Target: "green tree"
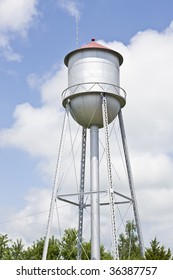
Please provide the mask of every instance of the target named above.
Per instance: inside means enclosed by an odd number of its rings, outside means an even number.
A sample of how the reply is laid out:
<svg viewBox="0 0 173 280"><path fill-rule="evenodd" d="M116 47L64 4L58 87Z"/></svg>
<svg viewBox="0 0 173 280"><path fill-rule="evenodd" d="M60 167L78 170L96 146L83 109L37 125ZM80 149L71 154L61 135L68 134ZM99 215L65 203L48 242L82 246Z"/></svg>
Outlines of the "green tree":
<svg viewBox="0 0 173 280"><path fill-rule="evenodd" d="M91 242L92 241L88 242L83 241L82 246L82 255L81 259L84 260L90 260L91 258Z"/></svg>
<svg viewBox="0 0 173 280"><path fill-rule="evenodd" d="M164 246L160 246L160 241L159 243L155 237L150 243L151 247L146 249L145 254L145 259L148 260L170 260L171 258L171 249L170 251L169 247L167 251Z"/></svg>
<svg viewBox="0 0 173 280"><path fill-rule="evenodd" d="M91 242L83 242L82 247L82 260L87 260L91 259ZM106 251L104 246L101 243L100 248L100 256L101 260L111 260L113 259L111 253Z"/></svg>
<svg viewBox="0 0 173 280"><path fill-rule="evenodd" d="M140 247L139 245L136 227L134 221L127 221L125 229L125 233L121 233L119 236L118 244L119 252L119 257L121 260L125 260L142 259L140 251Z"/></svg>
<svg viewBox="0 0 173 280"><path fill-rule="evenodd" d="M68 260L75 260L77 257L77 230L75 229L66 229L62 238L61 243L60 241L61 253L61 259Z"/></svg>
<svg viewBox="0 0 173 280"><path fill-rule="evenodd" d="M3 260L22 260L24 257L24 246L21 239L19 240L13 241L10 239L9 239L7 234L3 235L0 235L0 259Z"/></svg>
<svg viewBox="0 0 173 280"><path fill-rule="evenodd" d="M0 260L3 260L8 259L9 249L9 245L10 239L9 239L7 234L0 234Z"/></svg>
<svg viewBox="0 0 173 280"><path fill-rule="evenodd" d="M41 260L42 258L43 251L44 245L44 239L42 238L39 240L38 240L31 245L31 246L26 249L24 255L24 259L29 260ZM60 241L53 236L49 239L49 244L48 248L47 257L48 260L55 260L59 259L60 251Z"/></svg>
<svg viewBox="0 0 173 280"><path fill-rule="evenodd" d="M47 255L47 259L50 260L58 260L56 259L65 260L76 260L77 258L77 230L75 229L70 229L70 228L65 230L61 240L56 239L53 235L49 240L49 243ZM23 259L30 260L38 260L42 259L42 255L44 246L44 239L42 238L38 240L26 249L23 255ZM87 260L91 258L91 242L83 242L82 247L82 258L83 260ZM106 251L103 245L100 246L101 255L101 259L105 260L109 259L113 259L110 253Z"/></svg>
<svg viewBox="0 0 173 280"><path fill-rule="evenodd" d="M100 249L101 260L112 260L113 258L111 254L111 253L106 251L104 246L101 244Z"/></svg>
<svg viewBox="0 0 173 280"><path fill-rule="evenodd" d="M6 252L6 259L11 260L22 260L24 257L24 244L22 243L22 239L18 239L15 241L13 241L11 246L9 247L8 248Z"/></svg>

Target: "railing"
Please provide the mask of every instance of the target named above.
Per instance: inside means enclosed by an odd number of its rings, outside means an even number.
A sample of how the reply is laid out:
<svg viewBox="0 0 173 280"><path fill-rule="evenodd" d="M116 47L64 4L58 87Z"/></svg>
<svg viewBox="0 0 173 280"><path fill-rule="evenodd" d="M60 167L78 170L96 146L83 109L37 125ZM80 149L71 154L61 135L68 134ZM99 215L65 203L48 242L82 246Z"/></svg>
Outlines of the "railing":
<svg viewBox="0 0 173 280"><path fill-rule="evenodd" d="M97 82L91 82L87 83L83 83L74 85L70 87L69 87L62 92L62 101L70 96L81 93L96 92L100 92L109 93L117 95L125 100L126 100L126 93L124 89L116 85L111 84L107 83Z"/></svg>

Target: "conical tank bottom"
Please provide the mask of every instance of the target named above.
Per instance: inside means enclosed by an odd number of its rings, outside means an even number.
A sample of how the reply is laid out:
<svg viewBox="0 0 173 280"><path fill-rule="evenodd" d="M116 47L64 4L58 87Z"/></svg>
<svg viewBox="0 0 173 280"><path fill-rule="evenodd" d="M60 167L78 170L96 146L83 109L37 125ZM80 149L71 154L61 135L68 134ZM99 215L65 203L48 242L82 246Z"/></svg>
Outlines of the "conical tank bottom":
<svg viewBox="0 0 173 280"><path fill-rule="evenodd" d="M90 128L91 126L95 125L100 128L104 127L103 126L102 105L102 94L100 93L91 92L87 93L78 95L70 96L70 104L69 109L72 116L77 123L86 128ZM108 121L108 123L110 123L114 120L118 113L121 107L120 102L115 96L107 94L106 96L107 98Z"/></svg>

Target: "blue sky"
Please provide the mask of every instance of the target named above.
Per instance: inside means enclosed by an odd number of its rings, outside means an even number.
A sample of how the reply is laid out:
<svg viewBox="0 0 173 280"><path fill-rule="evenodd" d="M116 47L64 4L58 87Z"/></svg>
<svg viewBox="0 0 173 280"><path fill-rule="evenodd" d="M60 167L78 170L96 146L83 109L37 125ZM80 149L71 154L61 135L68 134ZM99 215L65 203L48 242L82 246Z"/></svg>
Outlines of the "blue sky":
<svg viewBox="0 0 173 280"><path fill-rule="evenodd" d="M41 75L48 71L56 64L61 63L65 54L76 47L75 36L75 16L70 16L68 11L61 8L56 0L50 1L36 1L37 15L34 19L32 24L27 33L27 37L23 38L18 32L9 32L10 42L13 51L20 54L22 58L19 64L15 61L7 62L3 55L1 57L1 82L2 92L5 87L5 94L1 94L1 112L10 117L1 118L1 127L9 125L14 107L16 103L21 103L29 100L34 105L38 106L40 101L38 95L27 88L26 81L26 76L30 73L35 72ZM172 19L172 1L125 1L97 0L95 1L79 1L77 8L80 15L79 26L79 45L86 43L93 37L107 41L116 40L128 45L130 40L137 32L149 29L155 29L162 32L170 23ZM19 88L17 92L12 93L15 87Z"/></svg>
<svg viewBox="0 0 173 280"><path fill-rule="evenodd" d="M39 221L41 230L33 227L32 233L28 229L30 222L22 219L19 226L15 219L21 217L44 211L48 208L49 202L48 196L51 191L51 186L54 174L57 144L60 133L63 110L61 103L60 94L67 86L67 73L63 63L64 55L76 48L76 21L78 17L78 46L89 42L93 37L101 43L119 51L124 57L121 75L121 85L127 92L128 96L127 105L124 109L127 133L134 171L134 180L138 186L137 193L142 225L144 229L144 241L148 242L156 236L167 246L172 246L172 237L173 231L171 209L173 194L171 187L173 178L172 174L173 166L172 157L173 149L171 141L172 133L172 103L171 96L172 92L173 30L172 1L135 1L97 0L93 1L57 0L22 0L13 2L0 0L0 145L0 171L1 185L0 208L0 232L5 232L14 237L23 237L25 241L29 243L45 233L46 216ZM144 211L146 200L149 205L148 211ZM171 233L167 239L167 231ZM35 219L30 224L35 225Z"/></svg>
<svg viewBox="0 0 173 280"><path fill-rule="evenodd" d="M11 47L15 53L19 53L22 57L20 63L13 61L7 62L3 55L1 57L1 87L5 89L5 94L1 94L1 112L10 117L1 118L1 123L2 127L8 125L11 121L12 112L16 103L20 103L28 101L37 106L40 103L39 96L27 88L26 78L29 73L35 72L42 76L56 64L60 64L67 53L76 47L75 34L75 16L70 16L68 10L63 9L59 3L55 0L49 1L36 1L37 15L33 20L33 24L28 30L26 39L20 36L19 32L11 32L9 33ZM170 23L172 19L172 1L125 1L97 0L95 1L80 1L76 8L80 14L79 27L79 45L86 43L93 37L107 41L116 40L128 45L130 40L137 32L149 29L155 29L162 32ZM17 92L12 93L15 87L19 89Z"/></svg>

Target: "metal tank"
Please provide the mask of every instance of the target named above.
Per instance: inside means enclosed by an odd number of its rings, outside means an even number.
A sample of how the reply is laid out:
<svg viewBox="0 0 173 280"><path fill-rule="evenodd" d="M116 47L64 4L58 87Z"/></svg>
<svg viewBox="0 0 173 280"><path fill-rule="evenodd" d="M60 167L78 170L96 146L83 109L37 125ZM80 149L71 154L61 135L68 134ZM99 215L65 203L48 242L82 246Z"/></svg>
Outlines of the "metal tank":
<svg viewBox="0 0 173 280"><path fill-rule="evenodd" d="M92 42L67 54L64 60L65 65L68 67L68 87L62 94L62 102L64 107L70 102L69 108L72 116L79 124L86 128L90 128L93 124L99 128L103 127L103 121L101 103L101 95L106 94L108 107L108 122L111 123L117 115L121 107L124 107L125 103L125 91L119 87L119 67L123 62L123 57L117 52L101 45L95 42L95 39L92 39Z"/></svg>

